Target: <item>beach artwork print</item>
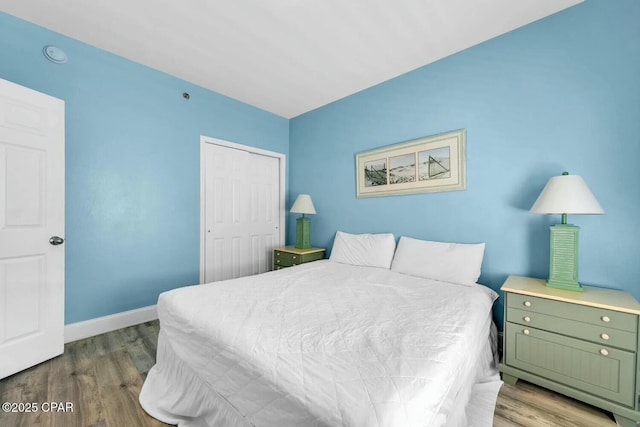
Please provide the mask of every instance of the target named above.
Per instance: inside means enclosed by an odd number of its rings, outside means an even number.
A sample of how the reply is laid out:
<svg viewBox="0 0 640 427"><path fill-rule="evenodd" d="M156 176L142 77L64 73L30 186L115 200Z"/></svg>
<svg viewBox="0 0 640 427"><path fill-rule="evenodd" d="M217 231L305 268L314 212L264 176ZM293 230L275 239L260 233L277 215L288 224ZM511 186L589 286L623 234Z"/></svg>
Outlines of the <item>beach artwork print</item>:
<svg viewBox="0 0 640 427"><path fill-rule="evenodd" d="M387 185L387 178L386 159L380 159L367 162L364 165L365 182L365 186L368 187L383 185Z"/></svg>
<svg viewBox="0 0 640 427"><path fill-rule="evenodd" d="M448 146L435 149L423 151L418 153L419 163L419 180L423 181L428 180L450 178L450 150Z"/></svg>
<svg viewBox="0 0 640 427"><path fill-rule="evenodd" d="M373 149L356 154L356 197L361 198L431 192L462 190L466 189L466 135L464 129L447 133L425 137L401 143Z"/></svg>
<svg viewBox="0 0 640 427"><path fill-rule="evenodd" d="M415 182L416 176L416 170L415 153L410 153L399 156L391 157L389 160L389 184L398 184L402 183Z"/></svg>

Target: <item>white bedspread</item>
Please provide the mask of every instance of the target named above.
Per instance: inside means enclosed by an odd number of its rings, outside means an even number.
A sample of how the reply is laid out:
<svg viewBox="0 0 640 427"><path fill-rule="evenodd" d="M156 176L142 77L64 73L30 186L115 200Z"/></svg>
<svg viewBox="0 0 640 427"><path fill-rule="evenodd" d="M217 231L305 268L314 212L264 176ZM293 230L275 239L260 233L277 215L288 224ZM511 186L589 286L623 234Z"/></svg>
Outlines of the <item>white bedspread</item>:
<svg viewBox="0 0 640 427"><path fill-rule="evenodd" d="M482 349L486 347L492 304L497 295L485 286L463 286L427 280L378 268L356 267L324 260L261 275L183 288L163 293L159 298L158 307L161 329L157 363L148 374L139 400L147 412L163 421L183 425L258 426L436 426L450 424L452 407L463 383L475 382L476 369Z"/></svg>

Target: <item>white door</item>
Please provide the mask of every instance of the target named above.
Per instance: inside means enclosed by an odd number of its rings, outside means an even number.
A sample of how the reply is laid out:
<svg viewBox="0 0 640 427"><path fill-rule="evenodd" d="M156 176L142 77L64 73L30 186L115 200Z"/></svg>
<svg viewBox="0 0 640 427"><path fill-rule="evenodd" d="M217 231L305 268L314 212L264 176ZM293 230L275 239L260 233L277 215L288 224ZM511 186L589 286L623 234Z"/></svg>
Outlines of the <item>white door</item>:
<svg viewBox="0 0 640 427"><path fill-rule="evenodd" d="M0 79L0 379L63 353L64 343L64 245L60 244L64 235L64 102L52 97L4 80Z"/></svg>
<svg viewBox="0 0 640 427"><path fill-rule="evenodd" d="M256 274L271 270L273 248L281 244L280 170L281 158L249 152L245 150L216 144L203 143L203 183L204 187L202 192L204 211L204 273L203 282L210 282Z"/></svg>
<svg viewBox="0 0 640 427"><path fill-rule="evenodd" d="M279 196L279 159L264 155L250 154L249 159L247 183L248 183L250 217L248 223L249 247L251 251L249 258L249 274L257 274L272 270L273 265L273 248L280 245L279 232L279 208L278 204Z"/></svg>

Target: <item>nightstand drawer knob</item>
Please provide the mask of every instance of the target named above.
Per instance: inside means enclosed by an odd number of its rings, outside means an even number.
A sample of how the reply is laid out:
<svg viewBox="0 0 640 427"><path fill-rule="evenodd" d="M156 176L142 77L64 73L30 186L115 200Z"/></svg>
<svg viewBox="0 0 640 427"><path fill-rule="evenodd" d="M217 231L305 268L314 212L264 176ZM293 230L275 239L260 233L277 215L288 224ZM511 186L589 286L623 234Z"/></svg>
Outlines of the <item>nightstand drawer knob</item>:
<svg viewBox="0 0 640 427"><path fill-rule="evenodd" d="M611 319L607 316L602 316L601 319L603 322L608 323L609 323Z"/></svg>
<svg viewBox="0 0 640 427"><path fill-rule="evenodd" d="M275 263L278 263L279 265L280 261L279 259L275 261L277 262Z"/></svg>
<svg viewBox="0 0 640 427"><path fill-rule="evenodd" d="M526 322L530 322L531 320L532 319L528 316L524 316L526 317L523 317L523 320Z"/></svg>
<svg viewBox="0 0 640 427"><path fill-rule="evenodd" d="M522 304L524 304L524 306L529 307L531 307L532 303L530 301L526 301Z"/></svg>
<svg viewBox="0 0 640 427"><path fill-rule="evenodd" d="M292 256L292 259L296 259L297 257L296 256Z"/></svg>
<svg viewBox="0 0 640 427"><path fill-rule="evenodd" d="M604 340L609 340L610 338L610 336L608 334L604 333L603 333L599 336Z"/></svg>
<svg viewBox="0 0 640 427"><path fill-rule="evenodd" d="M525 335L529 335L530 334L530 330L526 329L524 329L523 332Z"/></svg>
<svg viewBox="0 0 640 427"><path fill-rule="evenodd" d="M608 356L609 353L607 349L600 349L600 354L604 356Z"/></svg>

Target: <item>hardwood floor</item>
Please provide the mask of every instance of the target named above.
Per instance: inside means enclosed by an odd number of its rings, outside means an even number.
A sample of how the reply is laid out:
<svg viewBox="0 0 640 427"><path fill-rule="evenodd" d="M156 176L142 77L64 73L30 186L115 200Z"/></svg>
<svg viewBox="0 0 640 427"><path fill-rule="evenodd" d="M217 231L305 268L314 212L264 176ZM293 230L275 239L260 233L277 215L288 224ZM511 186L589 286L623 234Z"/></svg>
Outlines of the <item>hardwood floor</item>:
<svg viewBox="0 0 640 427"><path fill-rule="evenodd" d="M138 394L148 371L154 365L158 331L158 321L153 321L67 344L63 355L0 381L0 402L35 402L38 409L37 413L12 413L0 412L0 426L20 426L107 427L166 426L146 414L138 402ZM494 419L494 427L514 426L603 427L616 425L609 414L591 406L519 380L516 386L504 385L499 394ZM62 403L62 407L66 409L66 401L73 405L73 412L52 412L51 408L55 405L49 402Z"/></svg>
<svg viewBox="0 0 640 427"><path fill-rule="evenodd" d="M530 426L535 427L608 427L617 425L610 413L584 403L524 381L519 380L515 386L504 384L499 394L494 415L494 427Z"/></svg>
<svg viewBox="0 0 640 427"><path fill-rule="evenodd" d="M159 324L153 321L67 344L63 355L0 381L0 402L36 402L39 410L35 413L10 413L0 412L0 426L25 426L104 427L167 426L146 414L137 401L139 392L148 371L154 365ZM52 406L44 402L70 402L73 406L73 412L43 412Z"/></svg>

